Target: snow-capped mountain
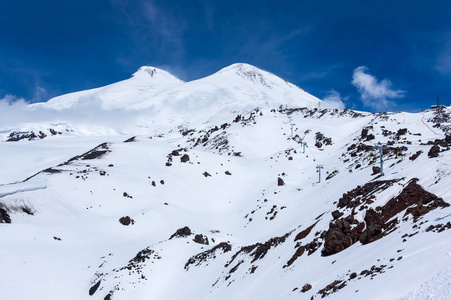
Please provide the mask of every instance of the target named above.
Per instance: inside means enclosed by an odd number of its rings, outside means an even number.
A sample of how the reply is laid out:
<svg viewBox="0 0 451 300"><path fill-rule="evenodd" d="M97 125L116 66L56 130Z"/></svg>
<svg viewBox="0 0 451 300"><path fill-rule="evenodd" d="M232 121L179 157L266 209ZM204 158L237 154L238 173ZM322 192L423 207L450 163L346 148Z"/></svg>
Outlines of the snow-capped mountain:
<svg viewBox="0 0 451 300"><path fill-rule="evenodd" d="M103 87L61 96L51 99L47 102L32 105L33 109L41 108L59 110L92 110L94 106L100 112L115 110L122 110L140 112L141 116L139 123L141 127L156 123L161 124L167 123L180 125L187 122L197 125L210 120L220 118L225 116L230 117L230 112L243 111L249 111L256 107L266 108L281 105L292 107L317 107L321 100L307 93L298 87L270 73L247 64L235 64L221 70L214 74L207 77L189 82L183 82L165 71L152 67L142 67L129 79Z"/></svg>
<svg viewBox="0 0 451 300"><path fill-rule="evenodd" d="M236 64L205 78L185 83L159 69L143 67L132 78L103 88L63 96L32 108L39 112L43 109L77 111L85 99L98 98L105 116L96 123L99 129L109 114L118 121L103 124L103 131L74 121L58 123L46 130L48 123L39 123L39 131L4 131L5 137L0 144L2 163L0 174L0 298L11 299L389 299L449 299L451 272L451 175L451 107L438 107L419 113L370 113L314 107L320 101L274 75L245 64ZM111 124L121 125L121 113L128 116L126 110L136 113L139 106L155 105L152 116L159 121L144 129L136 125L145 124L144 119L129 127L127 135L112 129Z"/></svg>

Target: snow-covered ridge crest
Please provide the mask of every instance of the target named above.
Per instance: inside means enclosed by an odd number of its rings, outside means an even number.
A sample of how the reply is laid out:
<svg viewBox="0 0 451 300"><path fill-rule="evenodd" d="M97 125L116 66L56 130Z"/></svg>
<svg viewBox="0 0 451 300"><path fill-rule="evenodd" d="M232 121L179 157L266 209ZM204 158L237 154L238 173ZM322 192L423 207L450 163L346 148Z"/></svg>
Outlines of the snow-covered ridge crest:
<svg viewBox="0 0 451 300"><path fill-rule="evenodd" d="M257 85L261 85L271 89L278 85L287 86L291 88L295 87L301 89L295 85L290 83L271 73L260 69L254 66L244 63L235 63L218 71L217 74L225 74L232 73L236 75Z"/></svg>
<svg viewBox="0 0 451 300"><path fill-rule="evenodd" d="M141 66L136 72L131 75L132 78L139 78L147 80L150 80L150 82L167 83L167 84L172 83L181 83L185 82L181 80L168 72L158 68L151 66Z"/></svg>

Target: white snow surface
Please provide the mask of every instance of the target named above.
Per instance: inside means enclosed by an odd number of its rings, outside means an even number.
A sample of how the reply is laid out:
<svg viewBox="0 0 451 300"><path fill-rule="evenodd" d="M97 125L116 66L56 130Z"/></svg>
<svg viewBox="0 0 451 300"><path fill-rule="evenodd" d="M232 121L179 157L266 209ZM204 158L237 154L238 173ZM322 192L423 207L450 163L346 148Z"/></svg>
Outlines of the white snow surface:
<svg viewBox="0 0 451 300"><path fill-rule="evenodd" d="M451 221L450 206L432 209L417 220L405 210L396 215L396 225L390 233L370 243L356 242L335 254L323 256L324 235L333 219L331 212L338 210L348 217L353 210L336 206L343 193L377 180L398 180L385 189L374 193L373 200L355 210L354 218L362 223L369 208L376 209L401 193L414 177L423 189L451 204L451 152L441 145L438 157L429 158L428 153L436 139L445 139L447 127L437 128L433 120L438 111L430 110L418 114L402 113L373 114L360 112L311 108L279 109L304 99L298 107L314 105L319 100L275 76L245 64L236 64L198 81L183 83L168 73L152 67L142 67L131 79L102 88L63 96L41 105L62 111L70 107L76 114L83 97L97 97L106 110L132 110L154 106L158 122L143 128L135 118L126 133L100 122L94 127L87 124L66 122L58 127L63 133L35 139L6 143L7 134L2 135L0 179L0 222L5 222L5 211L12 222L0 224L0 299L153 299L312 299L322 299L321 291L336 281L345 285L325 293L325 299L450 299L451 229L427 229L432 225L439 227ZM391 143L392 150L384 156L384 176L376 178L371 167L380 165L377 151L362 151L352 155L352 144L373 145L378 142ZM15 130L46 129L49 123L14 124ZM299 246L313 245L315 241L319 245L309 254L307 250L287 266ZM170 239L172 234L187 225L194 234ZM170 122L162 116L165 109L179 112L165 117L183 116ZM208 238L208 245L198 243L193 240L198 233ZM313 225L312 229L303 239L295 241L296 235ZM330 145L325 141L318 147L318 132L331 139ZM375 138L367 140L361 136L363 127ZM128 216L134 221L123 226L118 219ZM320 183L316 171L319 164L323 166ZM197 120L184 119L190 110ZM308 143L304 152L299 138ZM206 260L194 259L201 252ZM397 135L399 129L407 128L406 133ZM185 163L181 159L185 154L190 158ZM302 291L305 284L311 285L310 289ZM408 159L419 152L417 159ZM285 182L278 186L278 177Z"/></svg>

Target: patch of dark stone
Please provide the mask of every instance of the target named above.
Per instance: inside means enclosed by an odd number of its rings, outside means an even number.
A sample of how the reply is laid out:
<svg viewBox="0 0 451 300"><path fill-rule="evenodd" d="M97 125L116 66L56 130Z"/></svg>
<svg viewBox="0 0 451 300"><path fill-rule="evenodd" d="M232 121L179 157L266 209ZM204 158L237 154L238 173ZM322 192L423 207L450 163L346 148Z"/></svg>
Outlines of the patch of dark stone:
<svg viewBox="0 0 451 300"><path fill-rule="evenodd" d="M421 151L418 151L414 154L409 157L409 160L413 161L417 159L421 154L422 153L424 152L420 150Z"/></svg>
<svg viewBox="0 0 451 300"><path fill-rule="evenodd" d="M369 141L375 139L375 138L374 134L368 134L368 133L370 129L373 130L373 126L367 126L362 129L360 139L364 141Z"/></svg>
<svg viewBox="0 0 451 300"><path fill-rule="evenodd" d="M73 161L78 160L89 160L96 159L100 158L112 150L109 149L109 143L102 143L94 148L80 155L73 157L67 161L63 163L58 165L58 167L62 166L67 165Z"/></svg>
<svg viewBox="0 0 451 300"><path fill-rule="evenodd" d="M134 198L126 192L123 192L123 197L128 198L132 198L130 199Z"/></svg>
<svg viewBox="0 0 451 300"><path fill-rule="evenodd" d="M373 265L369 270L363 270L359 273L355 272L349 273L346 275L346 279L338 279L329 284L324 288L319 290L317 293L322 298L326 297L334 293L347 286L347 283L353 280L357 280L362 277L366 277L370 276L371 279L381 273L385 273L385 269L388 265L383 265L377 266ZM300 292L306 292L312 288L310 284L305 284ZM388 268L392 268L392 266Z"/></svg>
<svg viewBox="0 0 451 300"><path fill-rule="evenodd" d="M291 257L283 267L284 268L288 267L293 264L296 259L300 257L306 252L308 256L309 256L317 251L318 249L322 244L319 237L316 237L310 242L303 245L299 242L296 244L295 248L296 250L292 257Z"/></svg>
<svg viewBox="0 0 451 300"><path fill-rule="evenodd" d="M57 173L61 173L62 171L63 170L52 168L48 168L44 170L41 172L46 173L52 174Z"/></svg>
<svg viewBox="0 0 451 300"><path fill-rule="evenodd" d="M283 179L279 177L278 178L278 186L284 186L285 184Z"/></svg>
<svg viewBox="0 0 451 300"><path fill-rule="evenodd" d="M122 267L118 269L113 269L112 272L117 273L122 271L126 271L130 275L134 273L141 275L138 280L139 283L141 279L142 280L147 280L143 273L143 269L146 261L152 258L152 254L154 259L161 259L161 257L153 250L148 247L136 253L135 257L130 260L127 265ZM116 285L105 297L104 299L112 299L114 292L120 289L119 285ZM100 285L101 279L90 289L90 295L95 293L98 287L94 289L95 285ZM100 278L109 274L100 274L96 273L97 277ZM93 293L91 294L91 289L92 289Z"/></svg>
<svg viewBox="0 0 451 300"><path fill-rule="evenodd" d="M440 198L433 194L426 191L417 183L418 179L413 178L405 187L398 196L391 199L382 207L370 208L365 211L364 223L356 221L353 216L356 206L365 207L364 202L368 203L369 197L361 192L365 190L365 186L347 193L339 200L338 207L349 207L353 209L353 213L345 218L339 218L329 224L329 229L324 236L324 249L322 255L327 256L337 253L347 248L359 240L363 244L367 244L379 239L389 234L395 230L398 223L398 218L393 218L404 210L405 212L404 217L411 214L415 223L422 216L432 210L439 207L446 207L450 205ZM385 186L393 184L394 180L390 181L371 182L367 189L369 193L379 190ZM358 194L362 195L359 200L352 201L348 198L350 193L352 195ZM352 224L357 225L352 228Z"/></svg>
<svg viewBox="0 0 451 300"><path fill-rule="evenodd" d="M347 151L350 152L350 156L352 157L356 157L359 153L363 152L365 153L370 152L373 150L373 146L372 145L368 145L361 143L357 144L353 144L347 148Z"/></svg>
<svg viewBox="0 0 451 300"><path fill-rule="evenodd" d="M429 122L436 123L432 126L435 128L440 128L442 131L448 133L446 134L451 134L451 127L449 124L451 121L451 115L449 111L449 106L447 107L442 105L438 105L440 106L437 106L432 109L434 113L433 117L427 120Z"/></svg>
<svg viewBox="0 0 451 300"><path fill-rule="evenodd" d="M304 107L302 108L288 108L280 110L279 108L279 111L287 114L291 114L295 112L298 112L304 115L304 118L308 118L308 117L316 119L320 119L322 117L327 114L331 116L343 117L347 117L356 118L363 117L366 115L347 109L343 110L333 109L324 109L312 108L314 109Z"/></svg>
<svg viewBox="0 0 451 300"><path fill-rule="evenodd" d="M208 245L209 245L209 241L207 236L205 236L202 234L198 234L194 237L193 241L199 244Z"/></svg>
<svg viewBox="0 0 451 300"><path fill-rule="evenodd" d="M53 129L54 128L50 128L48 129L52 136L53 135L61 135L62 133L63 132L59 132Z"/></svg>
<svg viewBox="0 0 451 300"><path fill-rule="evenodd" d="M430 231L439 233L444 231L445 230L451 229L451 222L447 222L446 224L442 224L430 225L427 229L426 227L426 232L430 232Z"/></svg>
<svg viewBox="0 0 451 300"><path fill-rule="evenodd" d="M288 237L292 232L289 232L284 235L279 237L274 237L263 243L258 243L251 245L243 247L233 255L230 261L226 263L225 267L228 267L236 258L240 254L247 254L252 257L251 264L258 260L263 258L272 247L276 247L281 244L285 242Z"/></svg>
<svg viewBox="0 0 451 300"><path fill-rule="evenodd" d="M11 132L8 136L6 140L6 142L14 142L22 140L26 140L25 139L30 141L37 138L42 139L48 136L43 132L41 131L37 134L33 131L21 131L19 132Z"/></svg>
<svg viewBox="0 0 451 300"><path fill-rule="evenodd" d="M205 172L202 174L206 177L211 177L211 174L207 173L209 172Z"/></svg>
<svg viewBox="0 0 451 300"><path fill-rule="evenodd" d="M269 219L272 220L275 218L278 212L277 209L277 205L273 205L273 206L270 211L266 213L267 217L266 215L265 219L268 219L268 215L269 215Z"/></svg>
<svg viewBox="0 0 451 300"><path fill-rule="evenodd" d="M186 152L189 150L186 148L180 148L174 150L170 153L167 155L167 159L166 166L171 166L173 161L173 156L177 156L177 157L181 155L181 152ZM188 155L186 154L185 154L181 157L180 161L184 163L189 161L190 159Z"/></svg>
<svg viewBox="0 0 451 300"><path fill-rule="evenodd" d="M134 136L124 141L124 143L137 142L136 137L137 136Z"/></svg>
<svg viewBox="0 0 451 300"><path fill-rule="evenodd" d="M332 145L332 139L324 136L325 135L320 132L316 132L315 137L315 141L316 141L315 145L317 148L321 148L324 145Z"/></svg>
<svg viewBox="0 0 451 300"><path fill-rule="evenodd" d="M346 285L346 281L342 280L335 280L335 281L329 284L324 288L318 291L318 294L322 296L320 297L323 298L332 294L345 287Z"/></svg>
<svg viewBox="0 0 451 300"><path fill-rule="evenodd" d="M220 254L228 252L232 250L232 246L228 243L224 242L222 242L210 249L202 252L191 257L186 263L184 267L186 271L187 270L189 269L190 265L199 266L203 263L207 262L210 259L215 259L218 251L222 252Z"/></svg>
<svg viewBox="0 0 451 300"><path fill-rule="evenodd" d="M329 180L338 174L339 172L338 170L334 170L333 172L328 175L325 179L325 180Z"/></svg>
<svg viewBox="0 0 451 300"><path fill-rule="evenodd" d="M232 176L231 172L227 171L225 171L225 174L230 176L231 174Z"/></svg>
<svg viewBox="0 0 451 300"><path fill-rule="evenodd" d="M173 233L169 239L170 240L174 238L186 237L192 235L192 232L190 228L186 226L185 227L178 229L174 234Z"/></svg>
<svg viewBox="0 0 451 300"><path fill-rule="evenodd" d="M99 288L101 282L100 279L97 283L92 286L89 290L89 294L90 296L94 295L98 288Z"/></svg>
<svg viewBox="0 0 451 300"><path fill-rule="evenodd" d="M302 287L301 292L304 293L308 291L312 288L311 284L307 284L309 283L306 284Z"/></svg>
<svg viewBox="0 0 451 300"><path fill-rule="evenodd" d="M437 139L434 141L430 141L425 145L432 145L428 153L428 157L430 158L434 158L439 156L439 153L450 150L451 142L451 135L445 135L447 136L443 139Z"/></svg>
<svg viewBox="0 0 451 300"><path fill-rule="evenodd" d="M124 216L126 217L121 217L119 220L119 221L122 225L127 226L131 224L132 225L134 225L135 221L128 216Z"/></svg>
<svg viewBox="0 0 451 300"><path fill-rule="evenodd" d="M34 215L34 214L31 208L27 206L24 205L19 208L23 211L21 212L23 212L29 215Z"/></svg>
<svg viewBox="0 0 451 300"><path fill-rule="evenodd" d="M354 209L362 204L373 204L375 197L374 193L380 192L388 188L402 179L396 179L394 180L389 180L373 181L366 184L362 186L358 186L354 189L343 194L341 198L338 201L337 208L345 208Z"/></svg>
<svg viewBox="0 0 451 300"><path fill-rule="evenodd" d="M0 223L9 223L7 224L11 223L11 219L9 215L6 210L0 207Z"/></svg>

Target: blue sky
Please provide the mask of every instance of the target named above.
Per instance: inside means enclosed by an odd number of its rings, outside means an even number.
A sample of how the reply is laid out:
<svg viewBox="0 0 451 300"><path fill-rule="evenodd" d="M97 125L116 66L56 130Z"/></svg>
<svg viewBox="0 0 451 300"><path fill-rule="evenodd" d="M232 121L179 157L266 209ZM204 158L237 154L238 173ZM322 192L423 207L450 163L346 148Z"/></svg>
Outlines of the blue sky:
<svg viewBox="0 0 451 300"><path fill-rule="evenodd" d="M437 94L443 104L451 104L451 0L348 1L317 0L277 1L213 1L201 0L171 1L81 0L77 1L59 0L14 1L0 0L0 99L14 100L22 98L29 102L45 101L57 95L105 85L127 78L141 66L149 65L165 69L181 79L187 81L207 76L232 63L245 62L271 72L297 85L321 99L348 101L351 108L373 111L388 110L418 111L436 103Z"/></svg>

